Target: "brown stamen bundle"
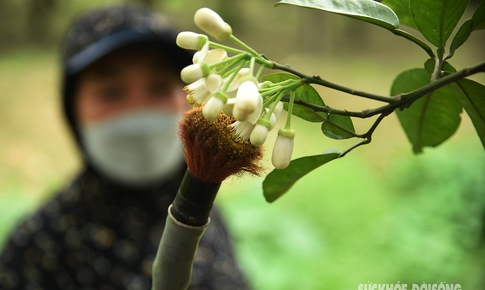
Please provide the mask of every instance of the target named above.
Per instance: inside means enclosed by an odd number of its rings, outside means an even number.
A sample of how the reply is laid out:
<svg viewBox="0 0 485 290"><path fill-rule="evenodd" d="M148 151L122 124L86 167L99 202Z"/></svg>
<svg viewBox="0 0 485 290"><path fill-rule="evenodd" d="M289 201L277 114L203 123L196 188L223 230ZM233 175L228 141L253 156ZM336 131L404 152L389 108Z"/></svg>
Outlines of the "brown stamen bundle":
<svg viewBox="0 0 485 290"><path fill-rule="evenodd" d="M179 124L179 134L184 145L184 156L190 173L199 180L209 183L221 183L223 180L232 175L239 175L247 172L254 175L258 175L264 170L260 163L263 155L261 147L253 146L250 142L239 140L234 134L231 125L235 120L221 112L218 118L212 121L204 118L202 111L202 106L194 108L186 113L183 120Z"/></svg>

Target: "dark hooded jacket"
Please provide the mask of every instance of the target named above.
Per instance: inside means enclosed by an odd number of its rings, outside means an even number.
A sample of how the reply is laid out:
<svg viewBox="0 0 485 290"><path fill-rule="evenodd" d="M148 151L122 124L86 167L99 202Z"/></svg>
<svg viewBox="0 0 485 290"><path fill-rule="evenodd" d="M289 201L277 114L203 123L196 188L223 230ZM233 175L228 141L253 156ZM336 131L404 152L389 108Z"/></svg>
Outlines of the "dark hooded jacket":
<svg viewBox="0 0 485 290"><path fill-rule="evenodd" d="M84 154L84 168L74 181L58 193L35 213L24 220L16 227L5 244L0 257L0 289L40 289L49 290L88 289L96 290L131 289L151 289L151 278L152 266L164 226L168 208L176 193L185 171L185 165L181 162L180 168L169 177L149 187L133 189L116 183L104 177L91 167ZM248 287L242 274L235 262L230 239L217 209L212 212L210 224L202 238L195 259L190 289L247 289ZM79 142L76 124L72 112L72 95L76 72L83 68L86 62L68 63L69 56L82 49L71 46L72 54L68 47L64 61L63 98L64 112L76 138ZM97 11L79 21L88 28L94 26L88 21L100 21L107 13L120 22L120 14L131 16L134 10L138 16L151 17L152 13L139 7L119 7ZM84 35L71 29L68 39L73 35ZM163 41L167 41L167 30L163 30ZM98 57L110 51L105 47ZM119 47L124 44L120 42L110 49ZM142 41L135 37L131 42Z"/></svg>

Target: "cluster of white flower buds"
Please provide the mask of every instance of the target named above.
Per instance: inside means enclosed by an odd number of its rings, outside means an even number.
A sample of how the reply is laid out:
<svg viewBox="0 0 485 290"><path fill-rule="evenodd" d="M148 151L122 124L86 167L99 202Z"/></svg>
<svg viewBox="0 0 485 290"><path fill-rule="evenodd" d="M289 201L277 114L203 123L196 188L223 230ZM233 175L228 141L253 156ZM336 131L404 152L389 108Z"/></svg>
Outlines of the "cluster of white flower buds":
<svg viewBox="0 0 485 290"><path fill-rule="evenodd" d="M232 28L215 12L208 8L201 8L194 15L194 23L205 32L219 41L230 39L244 49L238 49L210 41L207 35L186 31L179 33L176 41L178 46L185 49L196 51L193 58L193 64L186 67L181 71L181 79L188 84L185 88L188 102L194 106L204 105L203 114L206 119L213 120L217 118L222 111L236 120L231 126L237 138L250 142L255 146L261 146L266 141L268 134L275 126L277 120L283 110L283 104L281 100L284 94L288 95L291 86L283 86L269 82L258 83L258 79L264 67L271 67L273 63L260 55L232 35ZM286 168L290 164L295 132L289 127L289 118L286 126L278 130L278 135L273 151L272 162L276 169ZM256 64L260 66L258 72L254 73ZM228 52L234 53L234 56L228 56ZM291 117L291 109L287 117Z"/></svg>

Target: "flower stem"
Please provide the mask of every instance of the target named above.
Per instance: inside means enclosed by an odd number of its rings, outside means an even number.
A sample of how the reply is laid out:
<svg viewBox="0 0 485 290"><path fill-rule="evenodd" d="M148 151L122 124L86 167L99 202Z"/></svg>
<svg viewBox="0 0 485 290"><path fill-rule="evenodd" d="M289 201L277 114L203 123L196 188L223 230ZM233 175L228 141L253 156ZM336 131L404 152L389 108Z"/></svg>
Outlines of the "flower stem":
<svg viewBox="0 0 485 290"><path fill-rule="evenodd" d="M223 49L229 52L235 53L237 54L246 53L246 51L238 49L228 46L218 43L210 41L210 42L209 46L213 48L218 48Z"/></svg>
<svg viewBox="0 0 485 290"><path fill-rule="evenodd" d="M296 94L296 93L293 89L290 93L290 100L288 104L288 113L286 123L284 128L287 129L291 129L291 121L293 106Z"/></svg>
<svg viewBox="0 0 485 290"><path fill-rule="evenodd" d="M258 70L258 71L255 76L257 80L258 79L259 79L265 67L264 66L260 66Z"/></svg>
<svg viewBox="0 0 485 290"><path fill-rule="evenodd" d="M250 47L240 40L235 36L232 33L229 38L231 40L235 43L240 46L245 50L249 52L251 54L255 56L259 56L259 54L254 50Z"/></svg>
<svg viewBox="0 0 485 290"><path fill-rule="evenodd" d="M231 57L226 58L216 63L214 63L208 66L211 68L211 69L219 66L223 64L230 63L236 63L243 59L247 56L247 53L243 52L239 54ZM218 73L222 74L224 73L224 69L227 69L225 68Z"/></svg>
<svg viewBox="0 0 485 290"><path fill-rule="evenodd" d="M228 89L234 79L237 75L240 70L245 66L246 62L242 61L244 62L240 62L239 66L232 74L229 79L224 86L222 90L223 92L227 92Z"/></svg>

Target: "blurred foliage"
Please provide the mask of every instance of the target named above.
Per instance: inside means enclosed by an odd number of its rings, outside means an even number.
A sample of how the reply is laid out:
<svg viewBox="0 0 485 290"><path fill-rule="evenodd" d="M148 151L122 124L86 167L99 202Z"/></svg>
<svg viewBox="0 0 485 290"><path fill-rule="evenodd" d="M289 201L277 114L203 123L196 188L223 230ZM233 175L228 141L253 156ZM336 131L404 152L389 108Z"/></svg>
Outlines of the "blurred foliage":
<svg viewBox="0 0 485 290"><path fill-rule="evenodd" d="M239 257L257 289L356 289L359 283L401 283L412 284L448 282L461 284L463 289L483 289L485 282L482 271L485 264L483 221L485 214L485 185L483 178L485 171L485 156L480 155L474 143L463 141L459 144L445 144L440 148L414 158L407 154L389 162L384 172L370 171L366 158L337 160L309 174L303 182L296 184L291 195L284 196L273 204L255 203L254 199L262 199L258 181L245 183L242 190L237 180L225 184L219 201L225 211L237 245Z"/></svg>

